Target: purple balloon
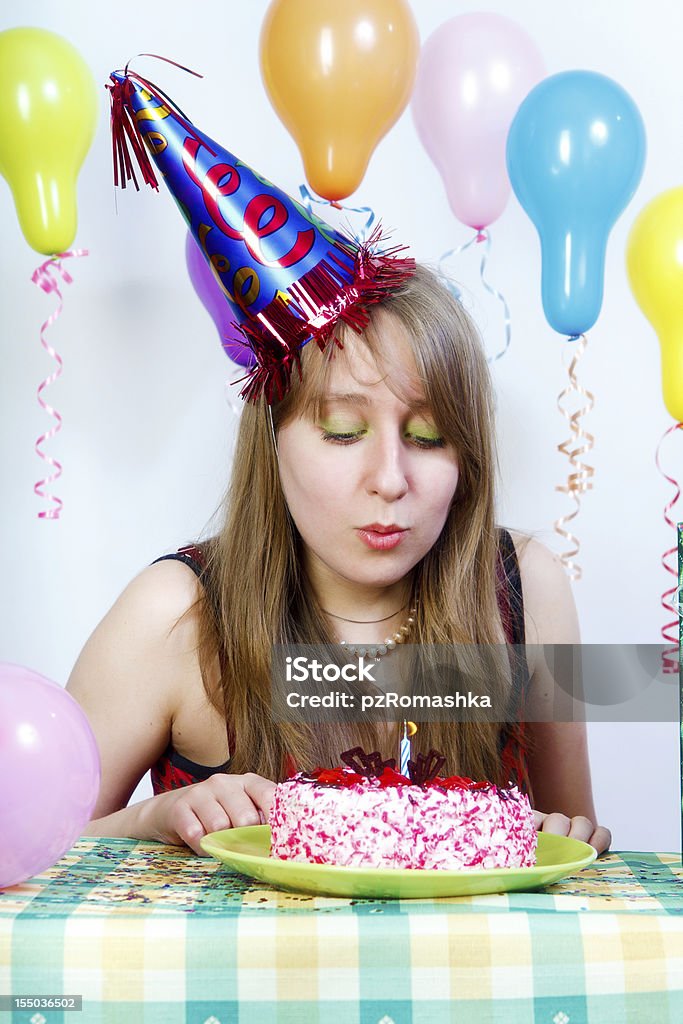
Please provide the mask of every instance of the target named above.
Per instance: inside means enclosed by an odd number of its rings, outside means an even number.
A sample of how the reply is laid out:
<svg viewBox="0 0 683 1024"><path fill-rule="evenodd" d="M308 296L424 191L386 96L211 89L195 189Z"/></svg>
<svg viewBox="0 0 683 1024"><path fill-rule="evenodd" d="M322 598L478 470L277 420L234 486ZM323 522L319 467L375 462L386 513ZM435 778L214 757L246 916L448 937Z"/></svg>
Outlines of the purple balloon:
<svg viewBox="0 0 683 1024"><path fill-rule="evenodd" d="M0 662L0 889L20 883L51 866L72 846L91 817L98 795L100 782L100 763L97 745L89 723L81 707L61 686L26 668Z"/></svg>
<svg viewBox="0 0 683 1024"><path fill-rule="evenodd" d="M224 351L233 362L245 367L251 367L255 362L255 357L244 336L235 325L235 313L212 272L209 264L192 234L187 232L185 251L188 272L194 288L202 303L214 322L219 334Z"/></svg>

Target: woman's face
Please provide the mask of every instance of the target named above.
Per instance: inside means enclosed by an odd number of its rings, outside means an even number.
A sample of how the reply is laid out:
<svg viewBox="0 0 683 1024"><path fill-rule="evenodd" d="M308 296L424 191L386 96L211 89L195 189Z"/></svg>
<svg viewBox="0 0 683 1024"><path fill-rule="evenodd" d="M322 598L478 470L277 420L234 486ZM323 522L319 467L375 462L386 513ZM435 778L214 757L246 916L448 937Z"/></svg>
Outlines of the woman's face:
<svg viewBox="0 0 683 1024"><path fill-rule="evenodd" d="M280 474L287 505L304 542L307 566L314 580L323 576L374 587L388 587L404 578L435 543L444 525L458 483L458 462L455 450L438 433L430 410L425 405L410 346L399 320L383 311L375 321L384 356L382 364L393 379L400 378L399 392L410 398L412 409L390 390L365 345L348 332L342 353L337 354L331 365L320 421L302 417L291 419L278 432Z"/></svg>

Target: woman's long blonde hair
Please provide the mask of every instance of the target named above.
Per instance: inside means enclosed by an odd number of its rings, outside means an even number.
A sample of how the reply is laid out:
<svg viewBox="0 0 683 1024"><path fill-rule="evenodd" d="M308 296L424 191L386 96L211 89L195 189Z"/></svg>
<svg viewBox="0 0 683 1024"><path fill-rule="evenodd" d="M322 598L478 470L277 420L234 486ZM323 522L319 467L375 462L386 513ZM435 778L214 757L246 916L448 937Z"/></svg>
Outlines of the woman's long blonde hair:
<svg viewBox="0 0 683 1024"><path fill-rule="evenodd" d="M251 771L278 781L284 777L285 755L291 755L300 769L339 764L340 751L359 745L395 757L398 725L391 737L369 721L320 727L274 722L271 710L271 658L273 642L314 644L336 642L304 573L300 537L288 512L281 486L268 409L263 400L243 408L222 530L203 545L206 563L206 597L199 602L199 661L210 701L225 714L237 739L229 770L236 773ZM504 638L496 594L498 534L494 524L495 465L492 387L478 331L462 307L431 271L421 266L401 288L371 310L370 324L361 337L380 368L383 360L381 320L386 313L398 319L412 346L418 376L440 433L454 446L459 461L459 481L447 519L437 542L414 568L414 589L419 595L413 639L428 664L434 644L501 644ZM482 722L420 724L413 749L425 753L436 747L446 758L446 771L504 783L499 750L500 725ZM302 381L295 377L290 393L271 410L275 432L292 417L316 413L333 358L344 357L338 346L330 344L323 355L311 342L302 349ZM500 701L510 683L504 672L488 686ZM221 684L209 686L208 680L218 655Z"/></svg>

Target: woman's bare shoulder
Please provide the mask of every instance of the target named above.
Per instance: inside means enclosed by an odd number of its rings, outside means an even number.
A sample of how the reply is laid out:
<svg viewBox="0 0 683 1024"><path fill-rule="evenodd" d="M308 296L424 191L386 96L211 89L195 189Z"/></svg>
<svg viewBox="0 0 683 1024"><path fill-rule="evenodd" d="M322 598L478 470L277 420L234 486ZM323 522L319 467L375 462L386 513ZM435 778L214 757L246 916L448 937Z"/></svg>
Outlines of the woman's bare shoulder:
<svg viewBox="0 0 683 1024"><path fill-rule="evenodd" d="M166 619L176 621L186 615L203 596L203 589L194 571L183 562L177 559L165 559L145 567L133 578L123 591L118 599L117 603L148 608L153 615L158 626L162 626Z"/></svg>
<svg viewBox="0 0 683 1024"><path fill-rule="evenodd" d="M516 531L510 531L518 557L525 611L525 620L528 643L578 643L578 621L570 581L561 559L544 544L532 536Z"/></svg>
<svg viewBox="0 0 683 1024"><path fill-rule="evenodd" d="M175 682L196 659L197 617L192 611L202 596L202 588L191 569L178 560L167 560L145 567L130 581L90 635L74 667L68 686L86 699L94 689L102 690L108 679L121 686L124 679L133 689L145 678L147 695L172 711L175 701Z"/></svg>
<svg viewBox="0 0 683 1024"><path fill-rule="evenodd" d="M181 562L167 560L145 568L128 584L87 640L72 671L67 688L86 711L98 743L102 767L102 783L96 817L124 806L142 775L160 756L168 744L174 720L194 689L193 680L201 681L196 650L196 616L190 613L202 591L193 571Z"/></svg>

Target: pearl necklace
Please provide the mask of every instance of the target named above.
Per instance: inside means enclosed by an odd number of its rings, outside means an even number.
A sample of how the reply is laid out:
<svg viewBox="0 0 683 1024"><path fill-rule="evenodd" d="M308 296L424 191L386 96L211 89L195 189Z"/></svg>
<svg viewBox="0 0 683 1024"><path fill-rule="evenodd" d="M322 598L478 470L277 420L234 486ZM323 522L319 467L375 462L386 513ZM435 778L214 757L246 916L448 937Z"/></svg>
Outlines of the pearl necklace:
<svg viewBox="0 0 683 1024"><path fill-rule="evenodd" d="M378 661L385 655L395 649L397 645L405 642L410 634L415 621L416 605L410 609L407 619L397 632L386 638L379 644L351 644L344 640L340 640L340 645L350 652L355 657L364 657L373 658Z"/></svg>

